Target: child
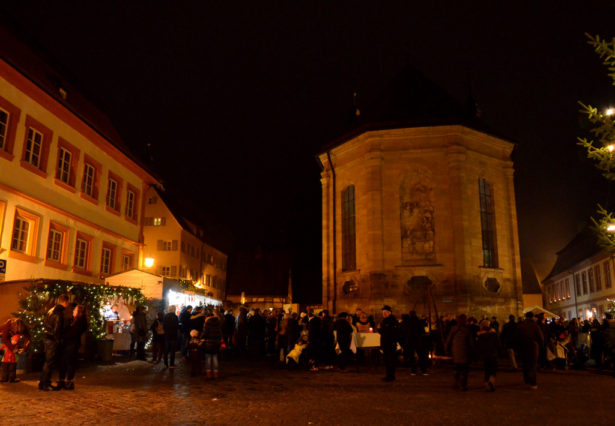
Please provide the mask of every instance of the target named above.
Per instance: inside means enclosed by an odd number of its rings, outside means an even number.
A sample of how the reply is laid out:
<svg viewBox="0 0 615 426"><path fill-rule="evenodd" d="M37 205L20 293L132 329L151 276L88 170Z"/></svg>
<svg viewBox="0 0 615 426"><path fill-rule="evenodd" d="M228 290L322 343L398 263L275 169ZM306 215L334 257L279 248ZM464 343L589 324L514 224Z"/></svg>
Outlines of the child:
<svg viewBox="0 0 615 426"><path fill-rule="evenodd" d="M2 353L1 375L0 382L11 382L13 383L19 381L16 377L16 368L17 364L16 359L16 353L18 353L21 339L21 335L16 335L12 336L8 343L4 343L0 349L0 353Z"/></svg>
<svg viewBox="0 0 615 426"><path fill-rule="evenodd" d="M199 334L198 330L194 329L190 333L190 339L188 343L189 353L189 359L191 366L191 376L193 377L201 374L201 347L205 341L199 338Z"/></svg>
<svg viewBox="0 0 615 426"><path fill-rule="evenodd" d="M303 351L308 345L308 335L302 335L295 345L293 349L290 351L286 357L286 364L292 367L300 365L300 359Z"/></svg>

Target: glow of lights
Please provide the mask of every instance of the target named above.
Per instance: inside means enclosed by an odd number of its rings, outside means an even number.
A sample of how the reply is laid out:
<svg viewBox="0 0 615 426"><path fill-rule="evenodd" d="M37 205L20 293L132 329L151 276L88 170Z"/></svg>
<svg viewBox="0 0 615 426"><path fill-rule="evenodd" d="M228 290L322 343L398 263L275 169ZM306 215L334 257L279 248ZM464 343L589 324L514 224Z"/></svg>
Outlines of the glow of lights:
<svg viewBox="0 0 615 426"><path fill-rule="evenodd" d="M615 108L611 107L610 107L605 110L605 115L610 116L614 114L615 114Z"/></svg>
<svg viewBox="0 0 615 426"><path fill-rule="evenodd" d="M613 144L611 144L606 147L608 151L612 153L615 149L615 145Z"/></svg>
<svg viewBox="0 0 615 426"><path fill-rule="evenodd" d="M154 265L154 259L152 258L146 258L145 257L144 262L145 267L150 268Z"/></svg>
<svg viewBox="0 0 615 426"><path fill-rule="evenodd" d="M615 231L615 224L609 224L606 229L608 233L614 233Z"/></svg>

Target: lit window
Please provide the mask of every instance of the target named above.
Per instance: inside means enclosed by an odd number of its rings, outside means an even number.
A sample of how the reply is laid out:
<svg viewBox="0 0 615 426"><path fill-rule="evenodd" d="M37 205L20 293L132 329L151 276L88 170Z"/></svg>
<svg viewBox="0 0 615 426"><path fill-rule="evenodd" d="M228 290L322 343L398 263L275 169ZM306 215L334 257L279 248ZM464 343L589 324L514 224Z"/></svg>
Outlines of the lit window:
<svg viewBox="0 0 615 426"><path fill-rule="evenodd" d="M56 229L50 228L49 233L48 240L47 255L47 259L56 262L60 263L62 260L62 254L63 234Z"/></svg>
<svg viewBox="0 0 615 426"><path fill-rule="evenodd" d="M41 150L42 152L43 135L36 130L30 127L28 130L28 135L26 143L26 147L24 161L30 164L36 168L40 168Z"/></svg>
<svg viewBox="0 0 615 426"><path fill-rule="evenodd" d="M56 175L57 179L68 185L72 184L70 181L72 153L70 151L60 147L59 151L57 172Z"/></svg>
<svg viewBox="0 0 615 426"><path fill-rule="evenodd" d="M117 195L118 197L118 182L112 178L109 178L108 183L108 189L107 194L106 205L110 208L114 210L118 210Z"/></svg>
<svg viewBox="0 0 615 426"><path fill-rule="evenodd" d="M153 225L156 226L160 226L164 225L164 218L159 217L155 217L154 219L153 217Z"/></svg>
<svg viewBox="0 0 615 426"><path fill-rule="evenodd" d="M87 269L87 260L88 256L89 244L87 240L81 238L77 238L76 242L75 257L75 267L83 270Z"/></svg>

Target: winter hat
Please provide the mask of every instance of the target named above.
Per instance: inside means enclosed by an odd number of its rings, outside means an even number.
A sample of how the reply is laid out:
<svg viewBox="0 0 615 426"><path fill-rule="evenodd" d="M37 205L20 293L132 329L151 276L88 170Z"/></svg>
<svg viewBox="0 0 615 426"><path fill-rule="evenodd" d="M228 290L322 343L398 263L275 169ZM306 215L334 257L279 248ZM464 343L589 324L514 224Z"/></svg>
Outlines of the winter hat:
<svg viewBox="0 0 615 426"><path fill-rule="evenodd" d="M392 310L390 306L388 305L384 305L381 310L386 310L392 313Z"/></svg>

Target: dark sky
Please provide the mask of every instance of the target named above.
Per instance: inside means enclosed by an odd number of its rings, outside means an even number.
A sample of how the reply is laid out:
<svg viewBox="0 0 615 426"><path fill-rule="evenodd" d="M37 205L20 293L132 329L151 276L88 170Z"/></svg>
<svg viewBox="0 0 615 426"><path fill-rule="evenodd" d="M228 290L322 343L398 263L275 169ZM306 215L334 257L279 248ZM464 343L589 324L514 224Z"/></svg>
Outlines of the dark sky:
<svg viewBox="0 0 615 426"><path fill-rule="evenodd" d="M150 142L158 170L167 186L182 198L193 200L195 213L204 217L213 238L229 249L256 244L286 248L294 255L296 280L304 290L311 285L318 291L320 278L320 183L315 154L345 127L354 91L358 89L361 105L367 105L405 65L414 66L463 103L470 86L482 112L483 121L518 144L515 152L517 201L522 255L532 260L543 278L554 263L554 253L565 245L595 209L595 204L608 202L608 185L595 171L574 139L584 132L576 103L579 99L603 108L615 99L615 93L597 56L586 43L584 32L613 37L614 2L585 1L569 7L558 2L429 1L281 2L88 2L4 1L0 5L1 22L60 65L79 88L110 116L126 143L139 155Z"/></svg>

